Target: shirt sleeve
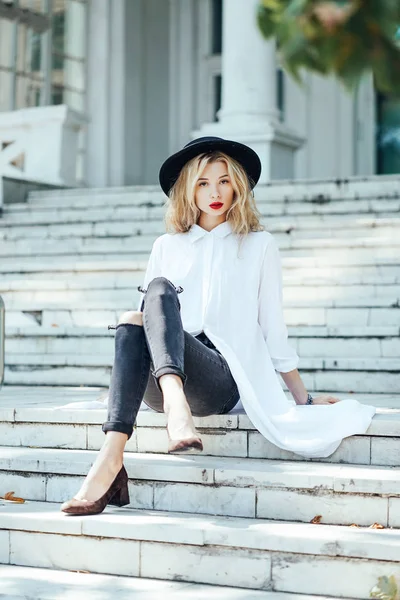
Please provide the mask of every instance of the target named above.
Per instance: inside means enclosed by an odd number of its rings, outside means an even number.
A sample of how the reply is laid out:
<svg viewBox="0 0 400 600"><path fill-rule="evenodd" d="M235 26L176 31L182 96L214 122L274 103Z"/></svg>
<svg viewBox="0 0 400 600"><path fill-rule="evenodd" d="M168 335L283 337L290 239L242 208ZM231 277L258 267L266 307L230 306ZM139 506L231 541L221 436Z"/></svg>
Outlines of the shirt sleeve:
<svg viewBox="0 0 400 600"><path fill-rule="evenodd" d="M157 277L162 275L161 270L161 257L160 238L157 238L154 242L152 248L148 261L146 270L142 286L146 290L147 286L153 278ZM141 292L139 296L138 305L137 310L142 311L142 304L145 294Z"/></svg>
<svg viewBox="0 0 400 600"><path fill-rule="evenodd" d="M258 321L261 327L271 358L275 370L281 372L288 372L297 368L299 361L299 357L296 351L288 342L288 331L284 320L283 307L282 282L282 269L279 248L275 239L271 237L265 252L262 266L258 298Z"/></svg>

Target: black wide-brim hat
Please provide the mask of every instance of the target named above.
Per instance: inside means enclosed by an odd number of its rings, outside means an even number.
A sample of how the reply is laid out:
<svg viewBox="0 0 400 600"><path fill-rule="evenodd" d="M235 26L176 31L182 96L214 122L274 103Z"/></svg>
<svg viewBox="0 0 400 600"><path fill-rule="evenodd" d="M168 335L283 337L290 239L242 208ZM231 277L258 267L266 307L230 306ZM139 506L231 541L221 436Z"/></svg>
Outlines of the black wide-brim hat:
<svg viewBox="0 0 400 600"><path fill-rule="evenodd" d="M167 196L177 180L181 170L188 161L200 154L215 151L222 151L239 162L243 167L247 174L251 190L256 185L260 177L261 171L261 162L259 157L256 152L244 144L234 141L212 136L207 136L192 140L181 150L168 157L162 165L159 172L159 180L161 187Z"/></svg>

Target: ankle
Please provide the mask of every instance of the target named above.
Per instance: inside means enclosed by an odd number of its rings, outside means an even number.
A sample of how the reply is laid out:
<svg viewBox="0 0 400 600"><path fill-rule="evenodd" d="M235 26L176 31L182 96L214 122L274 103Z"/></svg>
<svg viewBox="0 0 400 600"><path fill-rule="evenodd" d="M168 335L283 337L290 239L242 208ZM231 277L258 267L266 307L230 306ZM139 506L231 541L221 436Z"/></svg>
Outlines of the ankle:
<svg viewBox="0 0 400 600"><path fill-rule="evenodd" d="M183 382L181 377L177 375L173 374L163 374L159 379L159 384L161 388L163 393L175 393L183 390Z"/></svg>
<svg viewBox="0 0 400 600"><path fill-rule="evenodd" d="M103 461L104 461L113 468L119 466L121 467L123 463L123 450L120 448L116 448L115 446L104 444L101 450L100 454Z"/></svg>
<svg viewBox="0 0 400 600"><path fill-rule="evenodd" d="M180 398L176 397L172 398L166 397L163 402L163 408L167 418L175 419L179 419L191 417L191 413L190 408L185 396Z"/></svg>

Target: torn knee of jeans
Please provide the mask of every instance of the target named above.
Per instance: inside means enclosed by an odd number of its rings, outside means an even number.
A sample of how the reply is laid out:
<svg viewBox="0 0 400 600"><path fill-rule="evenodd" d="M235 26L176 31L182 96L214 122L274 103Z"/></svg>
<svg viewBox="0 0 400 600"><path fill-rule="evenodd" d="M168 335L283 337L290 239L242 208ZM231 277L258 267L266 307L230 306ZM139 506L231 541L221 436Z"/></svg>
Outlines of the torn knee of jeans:
<svg viewBox="0 0 400 600"><path fill-rule="evenodd" d="M180 286L176 287L173 283L168 280L166 281L168 281L172 284L178 294L184 291L184 289ZM137 288L139 292L146 294L148 290L143 288L143 287L139 285Z"/></svg>

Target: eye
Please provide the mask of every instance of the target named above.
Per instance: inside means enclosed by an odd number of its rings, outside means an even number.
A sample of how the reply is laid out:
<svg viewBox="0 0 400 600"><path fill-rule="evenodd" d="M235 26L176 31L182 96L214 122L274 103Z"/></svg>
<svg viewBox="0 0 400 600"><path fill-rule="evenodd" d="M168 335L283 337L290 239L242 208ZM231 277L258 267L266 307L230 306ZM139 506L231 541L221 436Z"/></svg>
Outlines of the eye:
<svg viewBox="0 0 400 600"><path fill-rule="evenodd" d="M229 183L229 180L225 179L220 182L222 183Z"/></svg>
<svg viewBox="0 0 400 600"><path fill-rule="evenodd" d="M203 181L199 183L199 186L203 186L203 183L205 185L208 183L204 181Z"/></svg>

